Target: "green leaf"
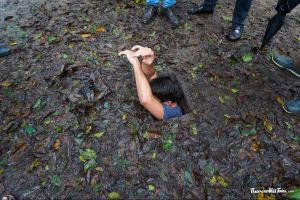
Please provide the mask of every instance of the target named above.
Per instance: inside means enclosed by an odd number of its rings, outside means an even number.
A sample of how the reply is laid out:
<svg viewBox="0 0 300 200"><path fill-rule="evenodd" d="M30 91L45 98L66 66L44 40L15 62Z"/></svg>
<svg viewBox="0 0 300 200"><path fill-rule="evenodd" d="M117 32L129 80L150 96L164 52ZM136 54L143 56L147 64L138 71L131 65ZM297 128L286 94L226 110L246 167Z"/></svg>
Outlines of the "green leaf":
<svg viewBox="0 0 300 200"><path fill-rule="evenodd" d="M55 130L58 134L59 133L62 131L62 127L56 127Z"/></svg>
<svg viewBox="0 0 300 200"><path fill-rule="evenodd" d="M56 38L54 35L49 35L48 38L48 42L51 43L55 42Z"/></svg>
<svg viewBox="0 0 300 200"><path fill-rule="evenodd" d="M214 169L212 163L207 163L209 164L205 165L204 170L204 172L208 175L213 175L215 170Z"/></svg>
<svg viewBox="0 0 300 200"><path fill-rule="evenodd" d="M191 131L193 135L197 135L198 133L198 132L197 128L195 124L194 123L191 127Z"/></svg>
<svg viewBox="0 0 300 200"><path fill-rule="evenodd" d="M61 185L61 180L59 176L55 175L51 177L51 184L58 187Z"/></svg>
<svg viewBox="0 0 300 200"><path fill-rule="evenodd" d="M29 35L25 32L23 31L19 31L21 32L18 32L17 37L21 39L25 38Z"/></svg>
<svg viewBox="0 0 300 200"><path fill-rule="evenodd" d="M111 200L120 199L120 196L118 192L110 192L108 195L108 199Z"/></svg>
<svg viewBox="0 0 300 200"><path fill-rule="evenodd" d="M294 188L292 193L290 193L286 196L288 196L288 198L300 200L300 187L296 187L298 188Z"/></svg>
<svg viewBox="0 0 300 200"><path fill-rule="evenodd" d="M148 190L150 191L154 191L155 190L155 186L151 185L148 185Z"/></svg>
<svg viewBox="0 0 300 200"><path fill-rule="evenodd" d="M257 133L256 129L253 127L254 128L243 130L242 129L241 134L246 135L246 136L253 135Z"/></svg>
<svg viewBox="0 0 300 200"><path fill-rule="evenodd" d="M184 175L185 183L186 183L188 187L192 187L193 184L194 186L194 182L190 172L186 170L184 171Z"/></svg>
<svg viewBox="0 0 300 200"><path fill-rule="evenodd" d="M249 52L244 55L242 57L243 62L248 62L252 61L253 57L253 54L250 52Z"/></svg>
<svg viewBox="0 0 300 200"><path fill-rule="evenodd" d="M84 164L84 172L87 172L88 170L97 166L97 162L93 159L91 160L90 160Z"/></svg>
<svg viewBox="0 0 300 200"><path fill-rule="evenodd" d="M233 93L236 93L240 90L233 88L232 88L229 90Z"/></svg>
<svg viewBox="0 0 300 200"><path fill-rule="evenodd" d="M35 103L33 107L35 109L37 109L41 107L42 102L43 101L39 98Z"/></svg>
<svg viewBox="0 0 300 200"><path fill-rule="evenodd" d="M298 40L296 41L300 42L300 37L299 37L295 39Z"/></svg>
<svg viewBox="0 0 300 200"><path fill-rule="evenodd" d="M232 16L222 16L223 20L230 22L232 21Z"/></svg>
<svg viewBox="0 0 300 200"><path fill-rule="evenodd" d="M24 131L25 129L25 133L29 135L33 135L36 131L37 130L33 128L32 124L27 124L29 125L25 126Z"/></svg>
<svg viewBox="0 0 300 200"><path fill-rule="evenodd" d="M63 59L67 59L68 57L68 55L64 53L61 54L61 55Z"/></svg>
<svg viewBox="0 0 300 200"><path fill-rule="evenodd" d="M83 159L87 160L91 160L94 159L94 161L97 157L97 155L95 151L91 149L87 149L84 151L80 151L80 155Z"/></svg>
<svg viewBox="0 0 300 200"><path fill-rule="evenodd" d="M103 106L103 108L108 109L110 109L110 102L106 101Z"/></svg>

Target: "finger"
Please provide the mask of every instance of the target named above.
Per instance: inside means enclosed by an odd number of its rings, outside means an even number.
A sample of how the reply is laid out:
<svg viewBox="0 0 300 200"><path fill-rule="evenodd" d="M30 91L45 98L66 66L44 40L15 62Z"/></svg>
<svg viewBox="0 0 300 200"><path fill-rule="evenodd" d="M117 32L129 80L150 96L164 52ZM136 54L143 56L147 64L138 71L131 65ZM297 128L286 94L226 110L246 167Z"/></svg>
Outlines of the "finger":
<svg viewBox="0 0 300 200"><path fill-rule="evenodd" d="M122 50L121 53L120 51L118 55L120 56L125 54L124 50L123 52Z"/></svg>
<svg viewBox="0 0 300 200"><path fill-rule="evenodd" d="M143 56L141 57L145 56L144 55L142 51L138 51L134 53L134 56L137 57Z"/></svg>
<svg viewBox="0 0 300 200"><path fill-rule="evenodd" d="M134 51L139 50L143 48L145 48L139 45L135 45L132 49Z"/></svg>

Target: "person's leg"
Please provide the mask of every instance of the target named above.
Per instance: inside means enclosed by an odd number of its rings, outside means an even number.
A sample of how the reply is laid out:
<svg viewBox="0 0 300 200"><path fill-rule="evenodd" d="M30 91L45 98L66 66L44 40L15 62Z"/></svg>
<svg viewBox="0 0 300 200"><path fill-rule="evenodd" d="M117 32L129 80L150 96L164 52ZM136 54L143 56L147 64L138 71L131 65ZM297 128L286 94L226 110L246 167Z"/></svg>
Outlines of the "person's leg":
<svg viewBox="0 0 300 200"><path fill-rule="evenodd" d="M244 22L248 14L250 8L252 4L252 0L236 0L236 2L233 15L232 27L230 32L227 38L230 41L236 41L240 39L242 35L244 28Z"/></svg>
<svg viewBox="0 0 300 200"><path fill-rule="evenodd" d="M163 3L163 8L168 8L172 7L176 4L176 0L164 0Z"/></svg>
<svg viewBox="0 0 300 200"><path fill-rule="evenodd" d="M179 25L179 21L176 15L173 13L172 8L176 4L176 0L164 0L163 3L163 15L165 15L168 19L171 24L177 26Z"/></svg>
<svg viewBox="0 0 300 200"><path fill-rule="evenodd" d="M248 14L250 8L252 4L252 0L236 0L235 8L234 9L232 25L233 27L237 27L238 26L243 28L244 26L244 22Z"/></svg>
<svg viewBox="0 0 300 200"><path fill-rule="evenodd" d="M192 8L188 10L188 13L191 14L213 14L215 6L216 6L217 0L205 0L203 4L193 6Z"/></svg>
<svg viewBox="0 0 300 200"><path fill-rule="evenodd" d="M147 0L146 3L148 5L154 6L158 6L159 2L159 0Z"/></svg>
<svg viewBox="0 0 300 200"><path fill-rule="evenodd" d="M208 10L214 10L215 6L216 6L217 0L205 0L203 4L203 7Z"/></svg>
<svg viewBox="0 0 300 200"><path fill-rule="evenodd" d="M144 13L142 17L142 23L146 24L151 22L155 17L157 14L158 7L159 1L160 0L147 0L146 3L147 1L147 6Z"/></svg>

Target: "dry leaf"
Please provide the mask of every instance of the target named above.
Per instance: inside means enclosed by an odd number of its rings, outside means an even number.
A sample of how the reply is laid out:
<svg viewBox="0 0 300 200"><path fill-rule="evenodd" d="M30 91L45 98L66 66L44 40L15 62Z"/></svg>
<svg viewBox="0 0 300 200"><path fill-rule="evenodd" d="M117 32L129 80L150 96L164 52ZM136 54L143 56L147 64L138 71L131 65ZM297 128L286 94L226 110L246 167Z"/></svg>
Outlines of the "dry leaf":
<svg viewBox="0 0 300 200"><path fill-rule="evenodd" d="M61 144L61 142L58 138L53 145L54 146L52 146L55 151L59 149Z"/></svg>
<svg viewBox="0 0 300 200"><path fill-rule="evenodd" d="M260 142L258 141L254 141L256 142L252 142L254 143L252 144L250 149L255 152L257 152L259 150L260 146Z"/></svg>
<svg viewBox="0 0 300 200"><path fill-rule="evenodd" d="M8 87L12 85L13 83L7 80L2 82L1 81L0 85L4 87Z"/></svg>
<svg viewBox="0 0 300 200"><path fill-rule="evenodd" d="M106 29L102 26L101 26L97 28L96 31L97 32L101 33L106 31Z"/></svg>
<svg viewBox="0 0 300 200"><path fill-rule="evenodd" d="M277 96L276 97L276 101L281 105L285 104L284 103L283 99L281 97Z"/></svg>
<svg viewBox="0 0 300 200"><path fill-rule="evenodd" d="M87 38L91 37L91 34L81 34L81 38Z"/></svg>
<svg viewBox="0 0 300 200"><path fill-rule="evenodd" d="M264 118L263 119L263 124L265 128L266 131L270 133L271 131L272 133L273 128L271 123L266 117Z"/></svg>

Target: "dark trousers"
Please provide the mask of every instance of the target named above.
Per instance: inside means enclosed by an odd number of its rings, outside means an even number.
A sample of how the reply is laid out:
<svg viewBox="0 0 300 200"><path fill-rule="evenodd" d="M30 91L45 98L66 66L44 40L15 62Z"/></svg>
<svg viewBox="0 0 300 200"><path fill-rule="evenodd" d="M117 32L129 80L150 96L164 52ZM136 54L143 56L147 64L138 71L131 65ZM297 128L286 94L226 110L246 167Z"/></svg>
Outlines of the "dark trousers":
<svg viewBox="0 0 300 200"><path fill-rule="evenodd" d="M252 3L252 0L236 0L236 2L233 15L233 19L232 23L233 27L239 26L244 27L244 22L247 16ZM204 8L213 10L215 8L217 1L218 0L205 0L203 6L204 4Z"/></svg>

